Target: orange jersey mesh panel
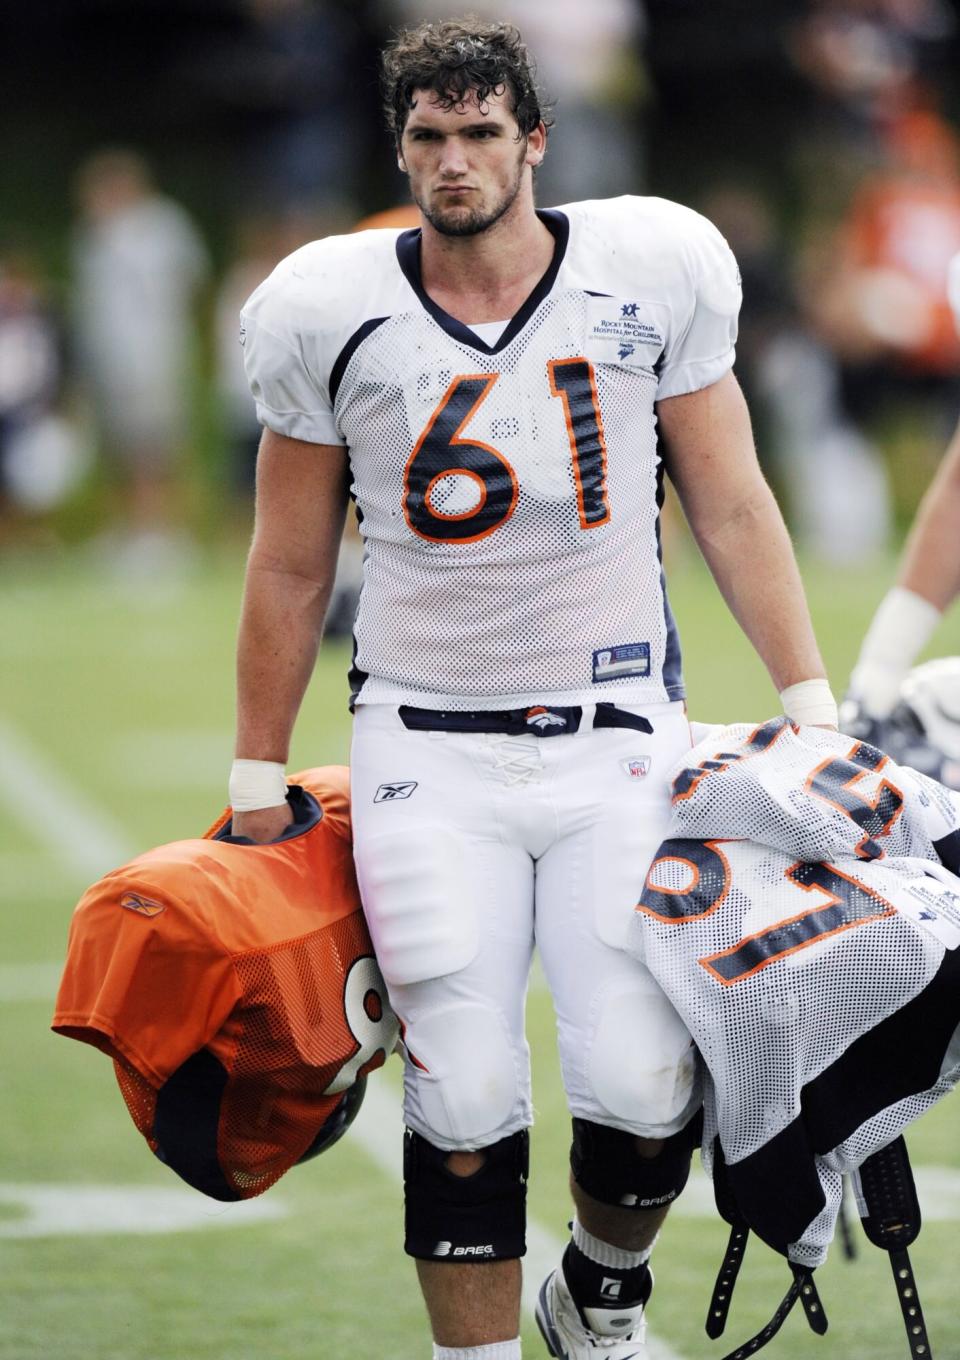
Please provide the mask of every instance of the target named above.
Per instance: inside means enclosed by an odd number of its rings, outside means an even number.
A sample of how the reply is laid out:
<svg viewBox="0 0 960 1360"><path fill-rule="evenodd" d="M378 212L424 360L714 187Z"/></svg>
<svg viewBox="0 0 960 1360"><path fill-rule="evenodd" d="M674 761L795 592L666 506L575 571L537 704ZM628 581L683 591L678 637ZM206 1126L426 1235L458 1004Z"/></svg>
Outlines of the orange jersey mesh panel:
<svg viewBox="0 0 960 1360"><path fill-rule="evenodd" d="M210 1046L230 1073L221 1105L218 1158L228 1180L243 1194L265 1190L309 1149L319 1129L339 1104L341 1094L328 1089L361 1045L345 1020L344 980L355 960L371 950L363 919L357 914L300 940L234 960L245 1001ZM364 1073L382 1065L387 1053L379 1048L360 1069Z"/></svg>
<svg viewBox="0 0 960 1360"><path fill-rule="evenodd" d="M152 1135L157 1098L156 1090L136 1070L123 1060L114 1060L115 1075L126 1105L136 1127L154 1148L154 1141Z"/></svg>

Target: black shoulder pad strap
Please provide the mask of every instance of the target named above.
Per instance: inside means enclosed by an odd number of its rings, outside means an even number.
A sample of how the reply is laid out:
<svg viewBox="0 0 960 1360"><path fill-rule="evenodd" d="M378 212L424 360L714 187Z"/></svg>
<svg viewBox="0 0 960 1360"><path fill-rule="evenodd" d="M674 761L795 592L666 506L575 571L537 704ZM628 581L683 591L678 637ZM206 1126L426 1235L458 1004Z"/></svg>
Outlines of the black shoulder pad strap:
<svg viewBox="0 0 960 1360"><path fill-rule="evenodd" d="M725 1329L733 1293L749 1237L749 1228L737 1207L729 1181L725 1159L719 1136L713 1141L712 1176L715 1201L720 1215L732 1227L726 1249L713 1289L705 1325L706 1334L712 1339L719 1337Z"/></svg>
<svg viewBox="0 0 960 1360"><path fill-rule="evenodd" d="M794 1277L786 1294L770 1320L759 1332L727 1355L722 1360L745 1360L767 1345L779 1331L798 1299L802 1300L808 1321L813 1329L821 1335L827 1330L827 1322L810 1269L791 1264Z"/></svg>
<svg viewBox="0 0 960 1360"><path fill-rule="evenodd" d="M933 1360L914 1275L907 1250L919 1233L922 1221L919 1203L905 1140L901 1136L865 1160L854 1175L855 1184L864 1232L872 1243L888 1252L907 1335L911 1357Z"/></svg>

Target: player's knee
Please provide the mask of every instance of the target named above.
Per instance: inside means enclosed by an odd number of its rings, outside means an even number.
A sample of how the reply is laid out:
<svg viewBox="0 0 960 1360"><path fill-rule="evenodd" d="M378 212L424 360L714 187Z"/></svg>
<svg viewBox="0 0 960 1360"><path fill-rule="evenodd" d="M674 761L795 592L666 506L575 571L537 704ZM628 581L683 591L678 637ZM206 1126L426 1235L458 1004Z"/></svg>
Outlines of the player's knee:
<svg viewBox="0 0 960 1360"><path fill-rule="evenodd" d="M575 1182L585 1193L604 1204L640 1210L656 1209L668 1205L682 1192L688 1179L693 1151L699 1140L702 1128L702 1117L699 1111L683 1129L661 1140L638 1139L635 1135L574 1117L571 1153L571 1168Z"/></svg>
<svg viewBox="0 0 960 1360"><path fill-rule="evenodd" d="M408 1029L405 1039L417 1065L415 1092L417 1118L411 1121L422 1125L423 1133L439 1146L450 1148L482 1146L493 1141L510 1127L527 1121L520 1095L518 1058L501 1015L492 1008L472 1002L445 1008L418 1019Z"/></svg>
<svg viewBox="0 0 960 1360"><path fill-rule="evenodd" d="M664 996L643 989L609 996L601 1008L590 1051L587 1074L592 1095L598 1107L620 1123L643 1126L653 1135L672 1130L699 1102L699 1080L696 1051L682 1021Z"/></svg>
<svg viewBox="0 0 960 1360"><path fill-rule="evenodd" d="M523 1129L474 1153L445 1151L430 1143L417 1133L407 1130L404 1149L405 1215L405 1251L417 1259L455 1262L484 1262L516 1258L524 1255L528 1135Z"/></svg>

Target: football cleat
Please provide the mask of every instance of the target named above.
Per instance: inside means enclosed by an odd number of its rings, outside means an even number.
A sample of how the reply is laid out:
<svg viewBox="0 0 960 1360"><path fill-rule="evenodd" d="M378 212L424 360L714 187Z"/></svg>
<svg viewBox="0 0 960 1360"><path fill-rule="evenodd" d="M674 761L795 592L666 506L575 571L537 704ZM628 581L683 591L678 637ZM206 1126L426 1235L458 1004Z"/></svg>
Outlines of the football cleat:
<svg viewBox="0 0 960 1360"><path fill-rule="evenodd" d="M569 1291L561 1268L556 1268L545 1280L540 1291L535 1312L536 1320L549 1352L557 1360L649 1360L644 1342L646 1327L643 1304L622 1308L588 1308L581 1311L575 1303Z"/></svg>

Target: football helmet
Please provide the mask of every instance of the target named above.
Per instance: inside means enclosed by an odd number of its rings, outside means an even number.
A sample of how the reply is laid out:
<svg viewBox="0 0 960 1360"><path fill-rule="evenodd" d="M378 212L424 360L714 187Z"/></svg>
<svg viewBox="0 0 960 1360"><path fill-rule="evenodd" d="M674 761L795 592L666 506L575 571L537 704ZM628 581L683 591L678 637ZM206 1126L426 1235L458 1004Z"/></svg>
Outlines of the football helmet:
<svg viewBox="0 0 960 1360"><path fill-rule="evenodd" d="M899 763L918 770L952 789L960 790L960 657L945 657L926 662L912 669L901 684L899 701L888 718L880 720L871 717L855 699L847 695L840 708L840 731L879 747Z"/></svg>

